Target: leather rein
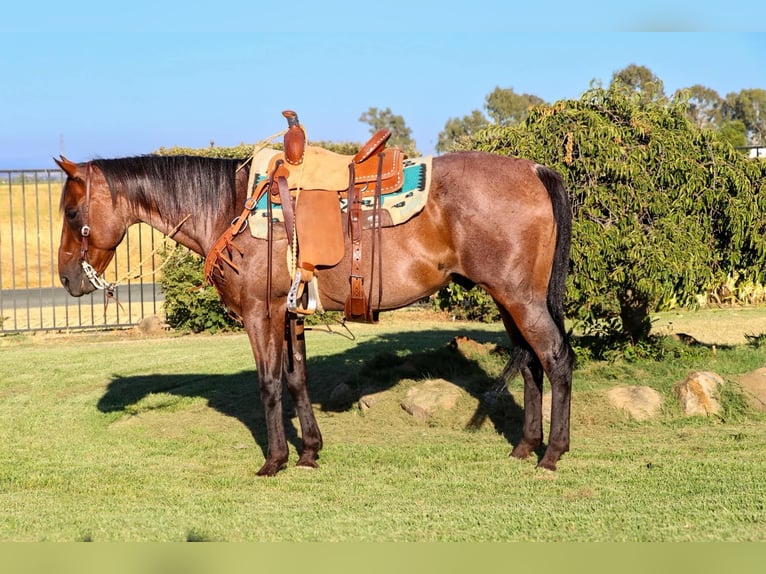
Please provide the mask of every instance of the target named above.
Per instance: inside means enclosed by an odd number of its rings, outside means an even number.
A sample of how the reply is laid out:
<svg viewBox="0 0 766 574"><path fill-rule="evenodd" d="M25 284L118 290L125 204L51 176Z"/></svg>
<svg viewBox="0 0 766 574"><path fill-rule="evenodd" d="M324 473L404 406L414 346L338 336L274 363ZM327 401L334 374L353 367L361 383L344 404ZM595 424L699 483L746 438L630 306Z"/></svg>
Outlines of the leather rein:
<svg viewBox="0 0 766 574"><path fill-rule="evenodd" d="M93 286L97 289L105 290L108 297L113 297L117 282L113 283L109 282L93 268L88 261L89 239L91 232L91 228L89 224L89 212L91 189L92 162L87 162L86 167L86 187L85 204L83 208L83 224L80 231L81 237L80 262L83 271Z"/></svg>
<svg viewBox="0 0 766 574"><path fill-rule="evenodd" d="M93 266L88 262L89 240L91 233L91 228L89 224L89 215L92 173L92 164L89 160L86 165L85 198L85 204L83 208L83 224L80 230L81 239L80 258L80 263L83 271L90 282L95 288L106 292L107 300L113 298L119 304L114 293L119 284L126 279L137 279L147 274L140 273L134 276L128 271L123 278L112 282L107 281L103 275L99 274ZM167 234L166 238L172 238L179 229L192 215L188 214ZM164 245L160 245L156 248L146 257L138 263L139 270L146 261L154 256ZM156 274L168 261L167 257L160 266L148 274Z"/></svg>

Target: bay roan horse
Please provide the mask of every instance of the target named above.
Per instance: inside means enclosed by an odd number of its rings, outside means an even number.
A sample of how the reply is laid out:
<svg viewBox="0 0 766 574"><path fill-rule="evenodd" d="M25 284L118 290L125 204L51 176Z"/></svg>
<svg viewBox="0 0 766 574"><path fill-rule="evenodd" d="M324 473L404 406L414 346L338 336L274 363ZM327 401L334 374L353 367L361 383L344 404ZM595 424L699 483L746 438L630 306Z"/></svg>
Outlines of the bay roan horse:
<svg viewBox="0 0 766 574"><path fill-rule="evenodd" d="M524 381L524 418L522 436L510 455L524 459L543 444L542 391L544 373L552 385L552 408L548 443L537 466L552 470L570 445L570 406L573 354L564 329L563 302L571 236L571 208L559 174L531 161L475 152L457 152L433 158L429 201L420 213L402 225L382 229L382 272L374 278L370 293L378 293L377 281L382 281L381 311L404 307L427 296L454 280L483 287L497 304L512 345L511 358L504 372L505 379L520 371ZM141 156L76 164L62 157L57 163L68 175L62 194L63 226L58 259L59 276L66 290L76 298L93 291L97 283L90 276L103 273L130 225L143 221L165 234L177 228L173 239L204 257L240 211L248 195L248 169L238 170L240 161L197 157ZM288 354L286 297L291 284L286 259L286 239L276 239L272 248L273 279L267 289L268 242L244 233L235 238L242 251L231 255L240 272L228 272L219 289L224 304L242 318L254 354L268 434L268 451L259 475L274 475L287 464L288 452L282 409L283 381L293 397L301 427L302 449L297 465L316 468L322 439L307 391L305 344L301 336ZM324 310L342 310L349 291L351 248L348 238L345 258L335 267L316 269L319 299ZM370 245L371 231L363 232L362 245ZM369 268L369 248L364 263Z"/></svg>

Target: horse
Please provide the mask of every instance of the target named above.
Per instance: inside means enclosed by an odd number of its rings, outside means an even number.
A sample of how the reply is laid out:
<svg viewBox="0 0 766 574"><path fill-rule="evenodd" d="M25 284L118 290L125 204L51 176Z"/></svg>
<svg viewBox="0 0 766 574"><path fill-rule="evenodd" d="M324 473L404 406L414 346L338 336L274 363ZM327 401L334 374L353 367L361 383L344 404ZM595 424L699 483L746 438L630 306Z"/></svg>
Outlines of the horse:
<svg viewBox="0 0 766 574"><path fill-rule="evenodd" d="M362 241L370 245L373 233L379 234L381 271L372 281L371 293L379 292L378 311L402 308L429 296L453 281L465 286L480 285L495 301L511 344L510 358L501 377L501 384L520 372L524 386L522 433L510 456L524 460L539 449L537 466L555 472L559 459L570 448L570 408L574 355L564 327L564 299L570 252L572 214L568 195L558 172L530 160L474 151L446 153L433 158L428 201L420 213L401 225L363 232ZM240 170L241 160L202 157L146 155L75 163L63 157L54 160L66 174L59 207L64 212L57 268L64 288L76 298L106 284L102 275L131 224L144 222L205 258L248 199L248 170ZM231 262L237 266L217 287L224 306L241 318L253 352L267 429L268 448L258 476L273 476L288 465L288 452L282 408L283 382L293 398L301 429L302 443L297 466L315 468L323 441L308 393L305 338L285 334L295 316L285 306L291 282L286 253L287 235L274 234L270 242L244 233L237 237L238 249L231 251ZM342 311L349 289L351 242L346 236L345 256L336 266L315 269L319 300L325 311ZM545 375L551 384L552 400L548 443L543 445L542 393ZM364 253L365 266L370 264L370 253Z"/></svg>

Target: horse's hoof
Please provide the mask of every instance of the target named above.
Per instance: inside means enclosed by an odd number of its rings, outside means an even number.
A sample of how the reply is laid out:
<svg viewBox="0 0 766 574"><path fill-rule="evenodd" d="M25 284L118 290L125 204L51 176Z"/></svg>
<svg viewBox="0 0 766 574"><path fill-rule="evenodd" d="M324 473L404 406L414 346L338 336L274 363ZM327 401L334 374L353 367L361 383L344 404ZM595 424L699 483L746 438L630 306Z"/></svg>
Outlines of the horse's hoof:
<svg viewBox="0 0 766 574"><path fill-rule="evenodd" d="M533 451L535 449L532 446L523 442L521 442L515 446L510 454L511 457L521 459L527 459Z"/></svg>
<svg viewBox="0 0 766 574"><path fill-rule="evenodd" d="M547 455L547 452L537 464L537 468L544 469L553 472L557 471L557 462L559 457L552 457Z"/></svg>
<svg viewBox="0 0 766 574"><path fill-rule="evenodd" d="M308 456L301 456L296 464L297 467L309 469L315 469L320 467L316 460L316 455L310 455Z"/></svg>
<svg viewBox="0 0 766 574"><path fill-rule="evenodd" d="M260 476L270 477L275 476L280 470L285 469L286 463L271 462L267 461L255 475Z"/></svg>

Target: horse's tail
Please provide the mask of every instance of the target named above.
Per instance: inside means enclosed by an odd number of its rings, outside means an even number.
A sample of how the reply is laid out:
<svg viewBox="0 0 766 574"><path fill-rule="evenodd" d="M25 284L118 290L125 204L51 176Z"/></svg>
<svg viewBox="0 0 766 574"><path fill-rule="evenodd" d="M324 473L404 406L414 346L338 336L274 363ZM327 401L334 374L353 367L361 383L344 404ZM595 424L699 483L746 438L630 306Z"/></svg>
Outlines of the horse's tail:
<svg viewBox="0 0 766 574"><path fill-rule="evenodd" d="M547 305L551 315L563 336L566 337L564 322L564 299L566 291L566 278L569 266L572 229L572 213L569 197L561 177L556 171L541 165L537 165L536 172L539 178L545 186L551 199L554 217L557 228L557 233L553 263L547 294Z"/></svg>
<svg viewBox="0 0 766 574"><path fill-rule="evenodd" d="M564 321L564 298L566 290L566 278L569 266L572 226L572 214L569 198L561 177L556 171L538 164L535 172L548 191L552 204L554 218L557 228L557 234L552 269L547 292L547 306L550 314L562 337L562 344L556 353L558 358L563 359L560 364L565 369L571 369L575 361L574 353L569 343ZM539 361L526 341L519 341L512 349L509 361L499 379L500 383L506 383L519 372L520 368Z"/></svg>

